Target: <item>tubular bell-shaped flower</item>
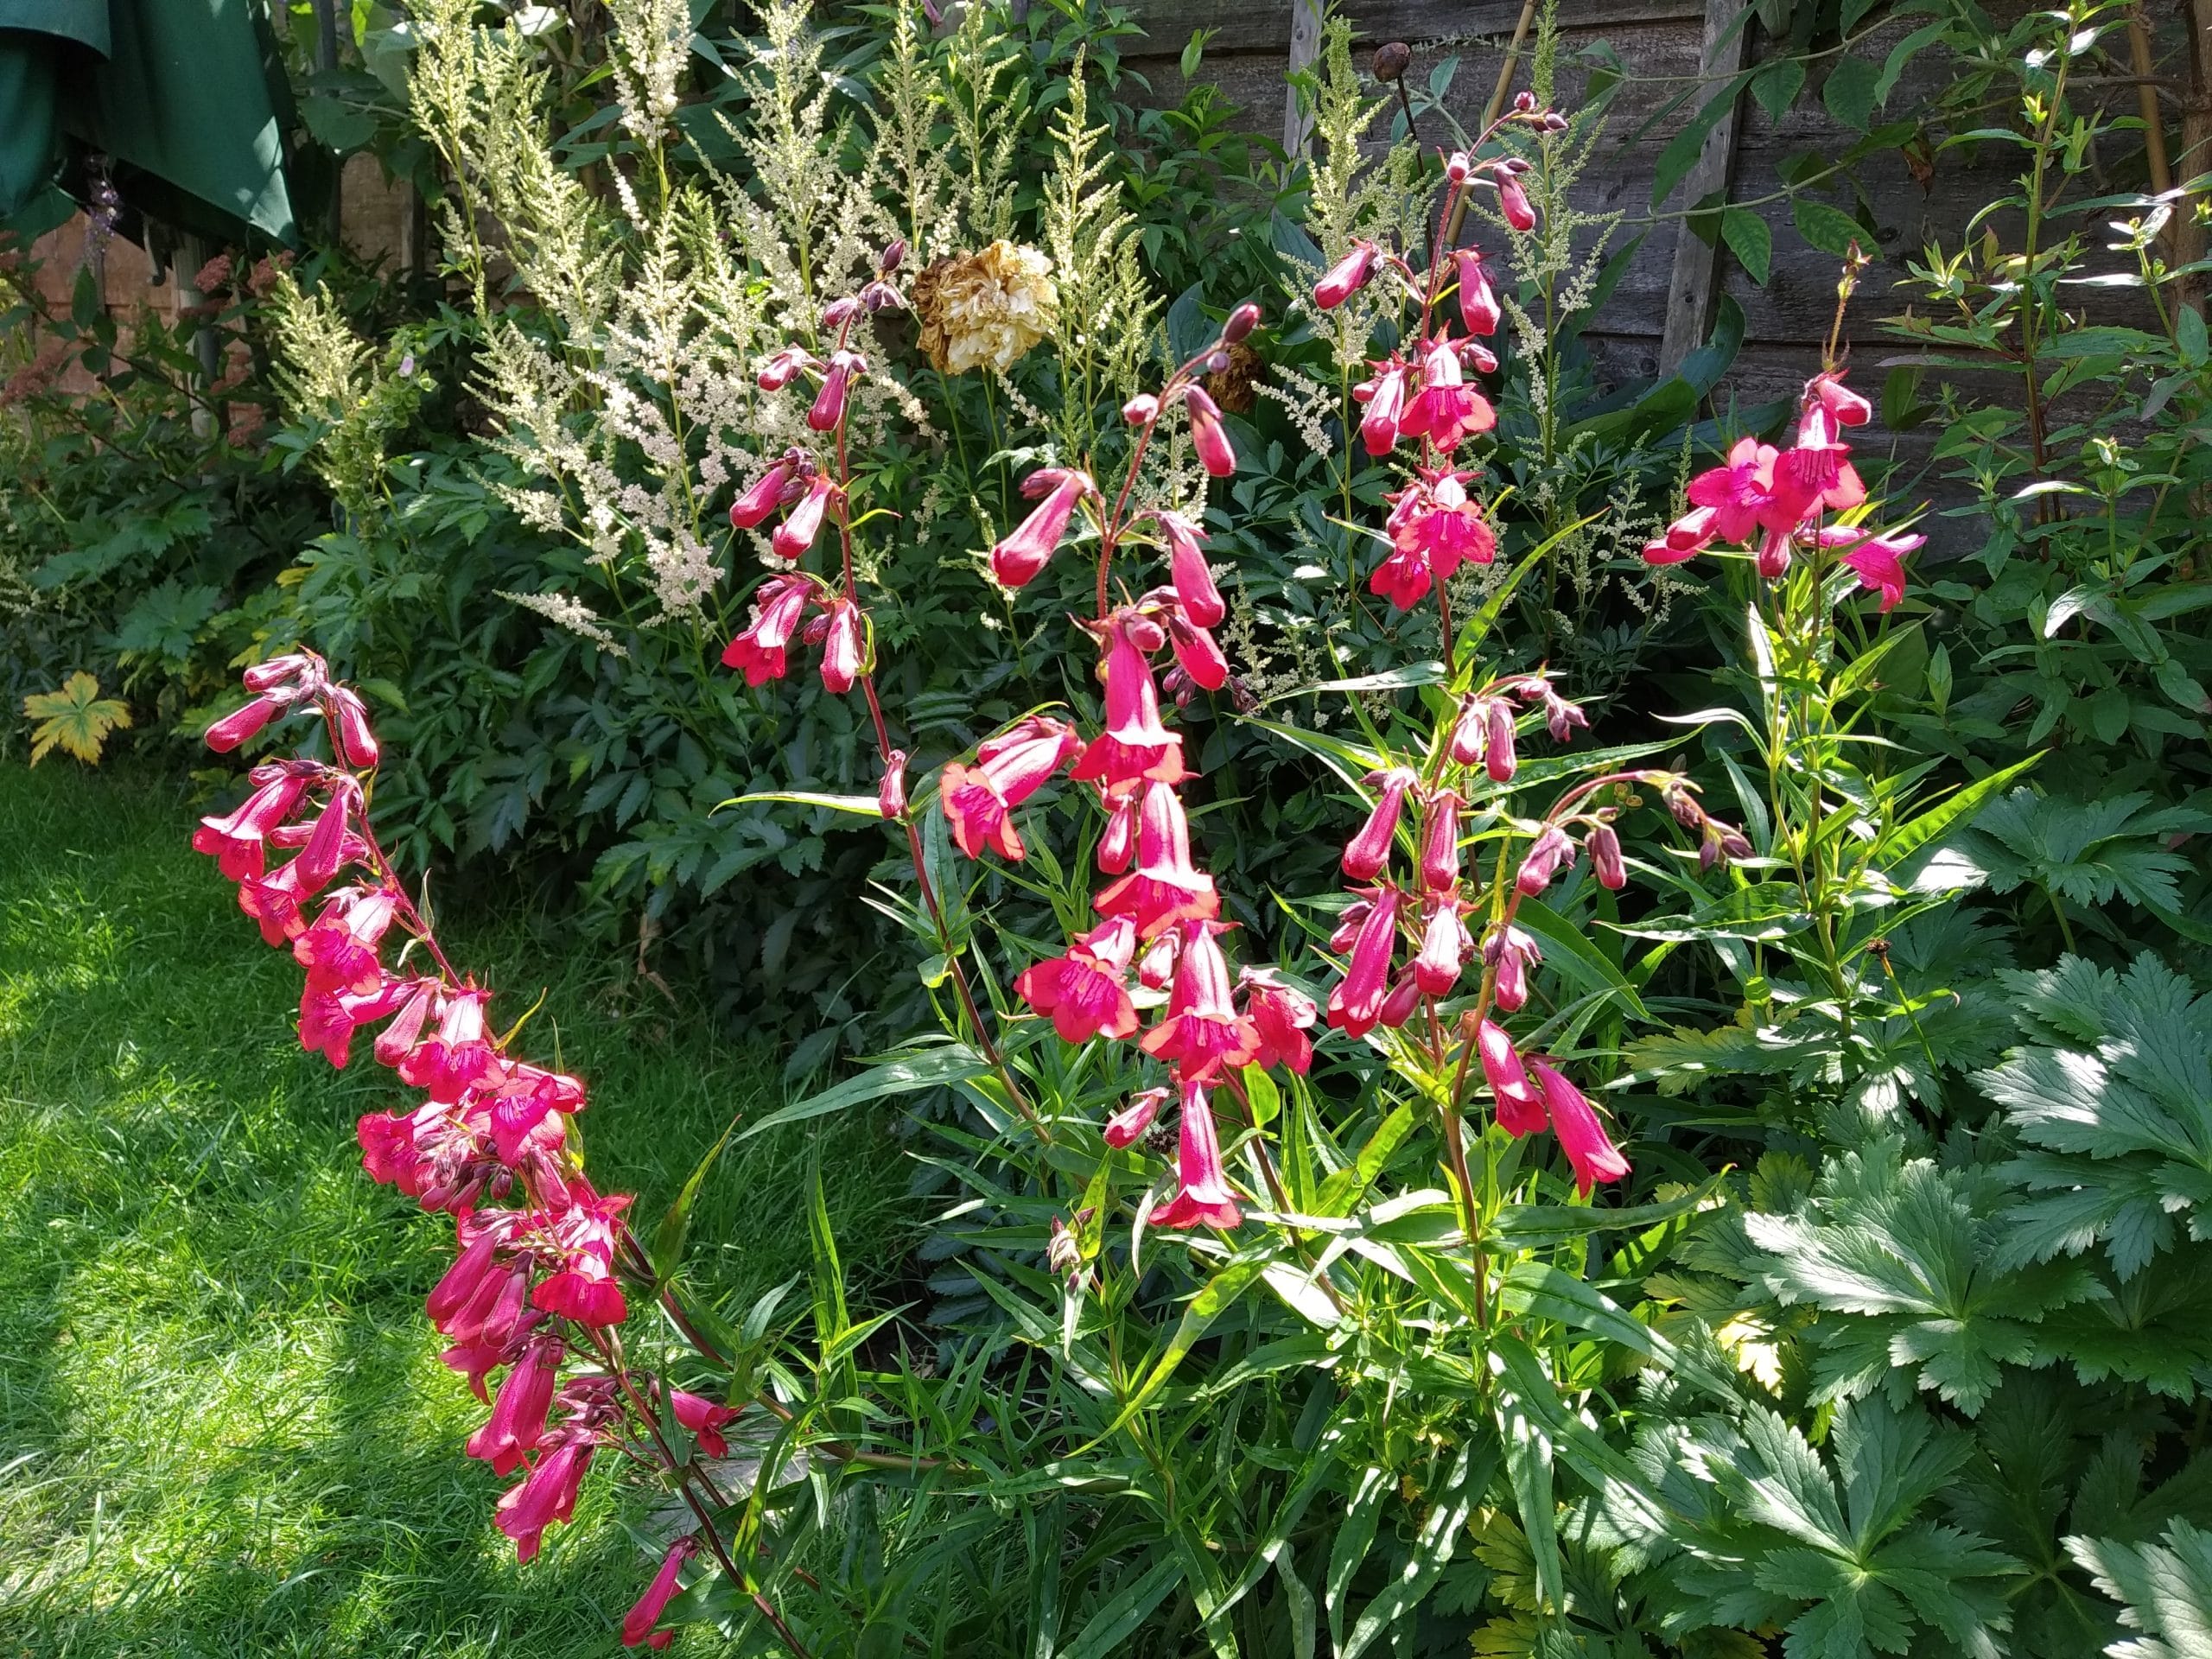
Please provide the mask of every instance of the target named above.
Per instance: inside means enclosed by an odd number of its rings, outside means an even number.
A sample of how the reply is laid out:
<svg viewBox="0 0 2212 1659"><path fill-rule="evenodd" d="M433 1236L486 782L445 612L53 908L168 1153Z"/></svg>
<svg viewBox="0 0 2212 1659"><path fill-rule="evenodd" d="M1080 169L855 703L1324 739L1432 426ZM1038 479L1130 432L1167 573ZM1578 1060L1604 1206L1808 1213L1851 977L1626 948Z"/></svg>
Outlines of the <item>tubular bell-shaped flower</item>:
<svg viewBox="0 0 2212 1659"><path fill-rule="evenodd" d="M1370 773L1363 781L1380 791L1366 821L1344 848L1339 862L1345 875L1355 882L1371 881L1389 863L1405 795L1420 779L1411 769L1397 766Z"/></svg>
<svg viewBox="0 0 2212 1659"><path fill-rule="evenodd" d="M1478 1026L1478 1054L1485 1081L1495 1100L1497 1122L1510 1135L1520 1137L1542 1129L1547 1121L1543 1103L1507 1033L1494 1022L1484 1018Z"/></svg>
<svg viewBox="0 0 2212 1659"><path fill-rule="evenodd" d="M671 1542L654 1578L626 1616L622 1626L621 1641L626 1647L646 1646L658 1650L669 1646L675 1633L672 1630L655 1630L667 1605L681 1590L680 1570L698 1549L695 1540L687 1535Z"/></svg>
<svg viewBox="0 0 2212 1659"><path fill-rule="evenodd" d="M1233 475L1236 469L1236 454L1220 420L1220 410L1211 397L1201 388L1192 385L1185 394L1193 446L1202 467L1212 477L1225 478Z"/></svg>
<svg viewBox="0 0 2212 1659"><path fill-rule="evenodd" d="M1622 1179L1631 1168L1611 1140L1588 1100L1560 1072L1542 1059L1530 1058L1527 1066L1535 1073L1549 1119L1573 1170L1578 1191L1586 1198L1595 1183Z"/></svg>
<svg viewBox="0 0 2212 1659"><path fill-rule="evenodd" d="M1160 938L1178 923L1211 920L1219 914L1219 898L1211 877L1195 867L1191 854L1187 818L1179 796L1172 785L1154 784L1145 786L1138 826L1137 868L1101 890L1094 903L1102 916L1129 918L1142 940Z"/></svg>
<svg viewBox="0 0 2212 1659"><path fill-rule="evenodd" d="M728 645L721 658L723 666L742 670L748 685L756 687L785 674L787 664L786 650L817 589L810 578L794 573L770 575L754 593L749 626Z"/></svg>
<svg viewBox="0 0 2212 1659"><path fill-rule="evenodd" d="M1440 335L1425 348L1421 359L1422 388L1408 404L1399 429L1415 437L1426 436L1438 450L1448 452L1465 436L1479 435L1495 426L1495 410L1478 389L1465 381L1459 360L1458 345L1445 335Z"/></svg>
<svg viewBox="0 0 2212 1659"><path fill-rule="evenodd" d="M1077 938L1063 956L1034 963L1015 978L1014 990L1041 1014L1051 1016L1057 1032L1065 1042L1078 1043L1100 1033L1119 1040L1135 1033L1140 1021L1126 986L1137 942L1135 926L1127 918L1116 918Z"/></svg>
<svg viewBox="0 0 2212 1659"><path fill-rule="evenodd" d="M1226 609L1203 551L1205 532L1183 515L1162 509L1153 515L1168 547L1172 587L1184 616L1197 627L1211 628L1226 616Z"/></svg>
<svg viewBox="0 0 2212 1659"><path fill-rule="evenodd" d="M1247 967L1240 971L1237 988L1243 993L1246 1010L1258 1039L1252 1063L1268 1070L1281 1063L1294 1074L1304 1076L1310 1070L1313 1044L1306 1033L1316 1022L1319 1012L1313 1000L1284 982L1274 969Z"/></svg>
<svg viewBox="0 0 2212 1659"><path fill-rule="evenodd" d="M1104 728L1088 742L1071 774L1077 780L1096 782L1110 790L1147 779L1172 785L1184 780L1181 736L1161 724L1157 691L1147 653L1166 643L1166 631L1147 617L1120 610L1093 629L1103 635L1104 647L1101 666L1104 684Z"/></svg>
<svg viewBox="0 0 2212 1659"><path fill-rule="evenodd" d="M1327 1023L1354 1038L1363 1037L1379 1021L1396 944L1397 913L1402 897L1396 888L1385 886L1373 891L1371 906L1362 920L1351 946L1346 973L1332 991L1327 1007Z"/></svg>
<svg viewBox="0 0 2212 1659"><path fill-rule="evenodd" d="M1017 589L1027 584L1041 571L1064 537L1077 505L1088 495L1096 494L1096 486L1088 474L1080 471L1047 468L1030 474L1022 485L1023 495L1040 502L1014 531L991 549L992 573L1003 586Z"/></svg>
<svg viewBox="0 0 2212 1659"><path fill-rule="evenodd" d="M1185 1230L1208 1225L1227 1230L1241 1225L1242 1213L1235 1193L1228 1181L1205 1080L1196 1077L1181 1079L1182 1101L1180 1115L1177 1192L1172 1200L1151 1212L1151 1225Z"/></svg>
<svg viewBox="0 0 2212 1659"><path fill-rule="evenodd" d="M1166 1017L1140 1041L1144 1052L1173 1064L1184 1079L1210 1077L1223 1066L1237 1067L1250 1064L1260 1043L1253 1021L1236 1010L1227 964L1215 937L1223 925L1205 919L1180 923L1181 946Z"/></svg>
<svg viewBox="0 0 2212 1659"><path fill-rule="evenodd" d="M1017 862L1026 856L1025 848L1009 814L1046 783L1075 750L1078 741L1072 727L1048 716L1033 715L979 746L976 767L948 761L939 777L939 802L957 846L969 858L980 858L986 845Z"/></svg>
<svg viewBox="0 0 2212 1659"><path fill-rule="evenodd" d="M1412 609L1436 582L1449 581L1465 563L1487 564L1496 558L1496 536L1477 502L1468 496L1462 481L1469 474L1454 471L1424 473L1420 482L1400 493L1387 524L1394 549L1371 576L1370 588L1400 609Z"/></svg>

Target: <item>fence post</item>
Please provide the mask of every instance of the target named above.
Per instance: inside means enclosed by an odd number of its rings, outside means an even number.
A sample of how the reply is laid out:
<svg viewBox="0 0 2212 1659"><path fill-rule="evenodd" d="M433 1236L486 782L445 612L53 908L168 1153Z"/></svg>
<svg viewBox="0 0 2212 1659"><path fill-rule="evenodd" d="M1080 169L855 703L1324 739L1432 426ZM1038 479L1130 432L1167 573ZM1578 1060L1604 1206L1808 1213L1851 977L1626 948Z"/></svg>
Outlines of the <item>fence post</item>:
<svg viewBox="0 0 2212 1659"><path fill-rule="evenodd" d="M1323 11L1322 0L1293 0L1291 32L1287 75L1294 75L1313 66L1318 56ZM1293 163L1306 149L1311 133L1311 120L1300 109L1297 86L1287 85L1283 130L1283 149Z"/></svg>
<svg viewBox="0 0 2212 1659"><path fill-rule="evenodd" d="M1703 340L1711 322L1718 285L1719 246L1705 242L1685 216L1679 223L1671 281L1668 293L1658 369L1661 380L1669 377ZM1749 55L1750 21L1738 22L1744 0L1706 0L1700 74L1707 83L1731 80L1742 72ZM1741 103L1741 92L1707 135L1681 193L1685 210L1717 191L1724 200L1731 181Z"/></svg>

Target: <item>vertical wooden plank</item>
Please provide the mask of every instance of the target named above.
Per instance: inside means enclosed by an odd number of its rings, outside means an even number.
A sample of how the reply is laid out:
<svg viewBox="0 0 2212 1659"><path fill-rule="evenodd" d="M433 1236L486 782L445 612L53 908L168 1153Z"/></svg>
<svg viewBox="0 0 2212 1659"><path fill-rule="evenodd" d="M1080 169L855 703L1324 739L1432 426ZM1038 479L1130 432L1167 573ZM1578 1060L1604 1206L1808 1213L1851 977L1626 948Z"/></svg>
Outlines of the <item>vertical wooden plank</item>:
<svg viewBox="0 0 2212 1659"><path fill-rule="evenodd" d="M1719 247L1707 245L1685 219L1679 223L1672 276L1668 296L1659 363L1660 378L1669 376L1702 341L1711 321L1718 287ZM1722 40L1745 7L1745 0L1706 0L1700 73L1708 82L1725 82L1741 73L1748 59L1750 27L1748 22ZM1708 134L1681 192L1685 207L1715 192L1726 193L1732 176L1741 95Z"/></svg>
<svg viewBox="0 0 2212 1659"><path fill-rule="evenodd" d="M1318 56L1324 7L1322 0L1293 0L1291 32L1287 73L1294 75L1313 66ZM1311 136L1311 121L1300 110L1297 88L1287 86L1283 130L1283 146L1286 155L1294 159L1305 151Z"/></svg>

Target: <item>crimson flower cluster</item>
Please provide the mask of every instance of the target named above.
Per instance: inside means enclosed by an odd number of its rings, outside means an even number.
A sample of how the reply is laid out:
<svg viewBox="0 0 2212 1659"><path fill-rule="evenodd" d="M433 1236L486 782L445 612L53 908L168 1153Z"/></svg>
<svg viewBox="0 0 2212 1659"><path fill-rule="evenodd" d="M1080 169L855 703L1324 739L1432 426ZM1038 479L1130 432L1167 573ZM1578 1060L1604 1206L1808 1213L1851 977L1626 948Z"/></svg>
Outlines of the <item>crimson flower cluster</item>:
<svg viewBox="0 0 2212 1659"><path fill-rule="evenodd" d="M1144 1135L1171 1094L1179 1103L1176 1191L1149 1214L1153 1225L1236 1227L1243 1213L1224 1164L1211 1097L1245 1065L1309 1067L1315 1004L1269 970L1248 968L1233 976L1219 940L1226 931L1213 878L1194 862L1181 787L1191 779L1180 734L1164 723L1154 658L1172 655L1166 686L1180 699L1192 688L1221 690L1229 665L1212 632L1227 612L1205 556L1205 533L1184 514L1155 506L1128 513L1128 482L1110 506L1087 473L1046 467L1026 480L1025 493L1039 505L991 551L993 571L1010 588L1034 580L1065 539L1078 508L1096 513L1100 531L1099 615L1084 625L1096 645L1103 709L1100 728L1087 738L1063 721L1036 715L978 747L976 766L950 762L940 777L939 802L957 845L974 857L987 847L1012 860L1024 853L1007 815L1061 768L1095 792L1106 820L1094 856L1104 881L1092 899L1099 923L1071 940L1064 954L1031 965L1015 979L1015 990L1069 1041L1131 1039L1168 1068L1171 1086L1141 1090L1104 1128L1108 1144L1125 1147ZM1192 377L1257 325L1256 307L1233 313L1217 345L1179 369L1160 392L1135 397L1122 412L1133 432L1130 483L1164 410L1183 405L1200 463L1214 477L1232 475L1237 461L1216 405ZM1166 555L1168 581L1116 606L1106 603L1108 567L1125 533L1147 532ZM1158 1020L1145 1029L1132 990L1166 993Z"/></svg>
<svg viewBox="0 0 2212 1659"><path fill-rule="evenodd" d="M521 1475L499 1501L495 1522L529 1561L550 1525L569 1520L596 1450L622 1442L626 1382L607 1335L628 1313L617 1269L627 1197L598 1192L568 1142L566 1122L587 1103L581 1080L514 1057L486 1019L492 992L455 974L377 842L366 815L367 785L379 753L359 696L331 680L322 659L302 651L245 671L251 700L206 734L211 747L228 752L287 712L319 713L339 763L298 756L254 766L251 791L235 810L202 819L193 845L213 858L270 946L288 949L306 972L297 1025L302 1046L346 1068L359 1029L378 1024L372 1055L421 1098L410 1109L365 1113L356 1128L367 1173L454 1221L457 1256L427 1298L426 1313L451 1344L442 1357L492 1408L466 1448L502 1476ZM671 1409L710 1452L733 1408L671 1389ZM674 1583L665 1569L658 1599L632 1641L664 1647L671 1633L651 1629ZM417 944L428 961L402 966ZM395 938L410 946L386 961ZM272 869L271 852L291 855Z"/></svg>
<svg viewBox="0 0 2212 1659"><path fill-rule="evenodd" d="M1782 450L1746 435L1732 446L1723 465L1698 474L1687 487L1691 508L1642 550L1644 560L1654 566L1684 563L1717 542L1752 548L1759 576L1775 582L1788 573L1797 552L1814 548L1834 555L1856 573L1863 587L1879 592L1879 610L1886 614L1902 598L1906 581L1903 560L1924 544L1925 536L1822 523L1825 514L1849 512L1866 504L1866 490L1850 459L1846 432L1869 421L1872 410L1866 397L1845 386L1840 372L1824 370L1807 383L1801 398L1799 423L1792 447Z"/></svg>

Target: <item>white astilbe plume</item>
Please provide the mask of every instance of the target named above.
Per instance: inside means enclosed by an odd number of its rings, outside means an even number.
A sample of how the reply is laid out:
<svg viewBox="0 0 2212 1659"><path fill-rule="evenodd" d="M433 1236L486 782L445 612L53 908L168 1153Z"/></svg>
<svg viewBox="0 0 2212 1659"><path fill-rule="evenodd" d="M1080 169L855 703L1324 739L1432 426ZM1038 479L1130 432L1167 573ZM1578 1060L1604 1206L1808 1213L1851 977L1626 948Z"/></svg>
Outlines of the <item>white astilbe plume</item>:
<svg viewBox="0 0 2212 1659"><path fill-rule="evenodd" d="M563 628L590 639L616 657L626 657L627 652L601 624L596 613L580 600L571 595L556 593L524 594L496 590L499 597L536 613Z"/></svg>
<svg viewBox="0 0 2212 1659"><path fill-rule="evenodd" d="M608 0L607 12L614 25L613 64L626 130L646 142L659 143L679 103L677 82L688 60L693 29L686 0Z"/></svg>

